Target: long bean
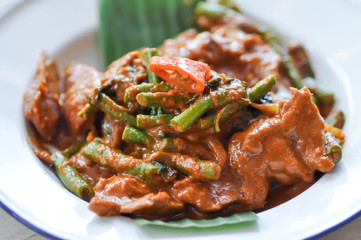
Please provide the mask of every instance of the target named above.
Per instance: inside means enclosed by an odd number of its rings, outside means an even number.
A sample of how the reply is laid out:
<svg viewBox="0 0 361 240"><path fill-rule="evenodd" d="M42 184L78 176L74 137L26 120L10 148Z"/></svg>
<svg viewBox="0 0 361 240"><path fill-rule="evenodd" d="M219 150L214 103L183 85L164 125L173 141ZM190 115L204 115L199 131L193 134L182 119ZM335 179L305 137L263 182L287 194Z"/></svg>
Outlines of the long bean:
<svg viewBox="0 0 361 240"><path fill-rule="evenodd" d="M104 112L109 114L111 117L129 125L133 126L137 126L136 121L136 117L126 112L124 108L117 104L109 97L105 94L103 93L99 93L95 101L95 105Z"/></svg>
<svg viewBox="0 0 361 240"><path fill-rule="evenodd" d="M175 152L181 152L185 144L185 142L183 139L179 138L164 138L160 140L153 146L153 149L156 151Z"/></svg>
<svg viewBox="0 0 361 240"><path fill-rule="evenodd" d="M209 96L202 99L198 102L194 104L190 107L172 119L170 124L176 131L181 132L185 131L187 129L192 125L206 112L214 107L212 99L210 96Z"/></svg>
<svg viewBox="0 0 361 240"><path fill-rule="evenodd" d="M62 154L67 158L69 158L80 150L80 149L86 142L86 140L84 139L76 141L72 144L72 145L62 151Z"/></svg>
<svg viewBox="0 0 361 240"><path fill-rule="evenodd" d="M68 165L68 160L66 156L60 152L56 151L50 156L54 164L56 172L62 182L67 189L79 197L87 201L94 195L93 189L85 180L75 168L69 164Z"/></svg>
<svg viewBox="0 0 361 240"><path fill-rule="evenodd" d="M334 102L335 101L334 94L329 92L322 86L312 78L307 78L303 80L303 82L308 89L312 92L317 99L318 100L322 103L326 105L332 105Z"/></svg>
<svg viewBox="0 0 361 240"><path fill-rule="evenodd" d="M155 48L145 48L140 51L140 55L141 57L144 61L145 67L147 72L148 80L149 83L156 83L160 82L160 78L148 68L148 62L150 58L154 56L158 56L158 50Z"/></svg>
<svg viewBox="0 0 361 240"><path fill-rule="evenodd" d="M329 113L331 114L326 118L326 122L327 124L337 128L342 129L343 126L345 121L345 117L343 111L339 110Z"/></svg>
<svg viewBox="0 0 361 240"><path fill-rule="evenodd" d="M153 161L163 162L177 169L184 174L188 176L191 176L196 179L202 180L206 180L219 179L221 171L221 167L216 163L209 161L200 160L195 157L184 155L176 153L160 152L155 152L148 158Z"/></svg>
<svg viewBox="0 0 361 240"><path fill-rule="evenodd" d="M147 92L139 93L136 97L137 102L142 106L147 107L152 107L173 108L181 108L186 105L186 104L191 98L189 95L173 91L168 91L170 92L155 92L157 93Z"/></svg>
<svg viewBox="0 0 361 240"><path fill-rule="evenodd" d="M124 130L123 132L122 139L123 140L126 142L131 143L142 145L144 145L150 148L153 142L151 137L148 134L137 129L127 125Z"/></svg>
<svg viewBox="0 0 361 240"><path fill-rule="evenodd" d="M212 114L210 114L198 120L197 125L199 129L205 129L210 127L215 126L216 130L219 130L219 124L220 124L228 120L233 116L238 113L241 112L248 106L249 102L242 99L241 101L238 101L230 103L225 106L217 112Z"/></svg>
<svg viewBox="0 0 361 240"><path fill-rule="evenodd" d="M247 89L247 93L248 97L251 102L254 102L258 100L268 93L276 83L277 82L276 77L275 75L270 75L256 83L252 88Z"/></svg>
<svg viewBox="0 0 361 240"><path fill-rule="evenodd" d="M150 128L165 125L169 125L171 120L174 116L175 115L169 114L150 115L148 115L138 114L136 119L137 123L137 127L148 128Z"/></svg>
<svg viewBox="0 0 361 240"><path fill-rule="evenodd" d="M212 97L213 104L215 108L217 108L225 105L231 102L239 100L246 97L247 94L246 89L247 83L238 79L232 79L228 83L221 86L216 90L210 92L210 96Z"/></svg>
<svg viewBox="0 0 361 240"><path fill-rule="evenodd" d="M332 159L334 163L336 163L340 161L342 157L342 148L335 138L330 132L326 132L325 134L326 144L326 152Z"/></svg>
<svg viewBox="0 0 361 240"><path fill-rule="evenodd" d="M135 158L124 154L118 149L109 147L104 144L99 140L96 139L91 142L81 149L81 153L86 157L99 164L119 173L127 173L137 177L151 184L156 184L164 181L168 181L167 174L163 173L161 167L150 162L146 162L140 159Z"/></svg>
<svg viewBox="0 0 361 240"><path fill-rule="evenodd" d="M171 86L163 83L140 83L142 84L133 85L129 87L125 90L124 101L124 102L128 102L136 100L137 93L138 94L144 92L169 92L167 91L171 90Z"/></svg>

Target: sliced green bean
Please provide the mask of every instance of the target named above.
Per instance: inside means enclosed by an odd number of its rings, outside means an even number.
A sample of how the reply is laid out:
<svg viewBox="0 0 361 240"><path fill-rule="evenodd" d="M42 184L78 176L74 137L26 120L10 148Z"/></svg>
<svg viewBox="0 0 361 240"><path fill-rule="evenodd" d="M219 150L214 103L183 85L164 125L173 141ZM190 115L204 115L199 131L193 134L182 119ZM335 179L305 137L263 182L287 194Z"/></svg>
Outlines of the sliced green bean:
<svg viewBox="0 0 361 240"><path fill-rule="evenodd" d="M345 117L343 111L339 110L329 113L331 114L326 118L326 122L327 124L337 128L342 129L345 121Z"/></svg>
<svg viewBox="0 0 361 240"><path fill-rule="evenodd" d="M124 130L123 132L122 139L123 140L126 142L131 143L142 145L144 145L150 148L153 142L152 139L148 134L137 129L127 125Z"/></svg>
<svg viewBox="0 0 361 240"><path fill-rule="evenodd" d="M158 56L158 50L155 48L145 48L140 51L140 55L141 57L144 61L145 67L147 72L148 80L149 83L156 83L160 82L160 78L154 73L151 71L150 70L148 66L149 59L154 56Z"/></svg>
<svg viewBox="0 0 361 240"><path fill-rule="evenodd" d="M341 160L342 156L342 148L335 138L331 133L327 132L325 133L326 145L326 152L332 159L335 164L339 162Z"/></svg>
<svg viewBox="0 0 361 240"><path fill-rule="evenodd" d="M261 33L261 37L279 54L284 65L286 69L288 77L289 77L292 84L295 88L299 89L303 88L302 77L297 68L291 59L281 41L278 36L274 33L270 31L265 31Z"/></svg>
<svg viewBox="0 0 361 240"><path fill-rule="evenodd" d="M107 167L116 172L121 173L127 173L137 177L151 184L156 184L163 181L168 181L167 174L163 173L161 167L150 162L146 162L140 159L135 158L124 154L118 149L109 147L104 144L99 140L95 139L89 143L81 149L81 153L86 157L99 164Z"/></svg>
<svg viewBox="0 0 361 240"><path fill-rule="evenodd" d="M196 179L203 180L208 180L219 179L221 171L221 167L216 163L209 161L199 160L198 158L177 153L162 152L158 151L160 152L156 152L150 156L149 160L165 163L172 167L177 169L184 174L188 176L191 176Z"/></svg>
<svg viewBox="0 0 361 240"><path fill-rule="evenodd" d="M246 89L247 83L238 79L232 79L228 83L221 86L216 90L210 92L210 96L212 97L213 104L215 109L216 108L221 107L231 102L239 100L242 98L245 98L247 94Z"/></svg>
<svg viewBox="0 0 361 240"><path fill-rule="evenodd" d="M270 75L256 83L252 88L248 88L247 90L247 94L250 101L253 102L257 101L258 100L268 93L271 89L276 83L277 81L275 75Z"/></svg>
<svg viewBox="0 0 361 240"><path fill-rule="evenodd" d="M136 117L128 113L124 110L124 108L117 104L109 97L105 94L103 93L99 93L95 101L95 105L104 112L109 114L111 117L129 125L133 126L137 126L136 121Z"/></svg>
<svg viewBox="0 0 361 240"><path fill-rule="evenodd" d="M185 143L183 139L179 138L163 138L156 143L153 148L155 151L159 151L174 152L178 152L182 151L183 147Z"/></svg>
<svg viewBox="0 0 361 240"><path fill-rule="evenodd" d="M124 101L124 102L128 102L135 101L136 99L137 94L144 92L169 92L167 91L171 90L171 86L163 83L140 83L142 84L133 85L129 87L125 90Z"/></svg>
<svg viewBox="0 0 361 240"><path fill-rule="evenodd" d="M136 118L137 122L137 127L148 128L150 128L165 125L169 125L171 120L174 116L175 115L169 114L150 115L148 115L138 114Z"/></svg>
<svg viewBox="0 0 361 240"><path fill-rule="evenodd" d="M139 93L136 97L137 102L142 106L147 107L153 107L172 108L181 108L186 105L186 104L191 98L189 95L181 93L176 93L172 91L168 92L158 92L154 93L150 92Z"/></svg>
<svg viewBox="0 0 361 240"><path fill-rule="evenodd" d="M209 96L200 100L184 111L178 115L173 118L170 125L177 131L179 132L183 132L196 122L203 114L214 107L212 99L210 96Z"/></svg>
<svg viewBox="0 0 361 240"><path fill-rule="evenodd" d="M307 78L303 80L303 82L308 89L312 92L317 99L318 100L322 103L326 105L332 105L334 102L335 101L334 94L329 92L322 86L312 78Z"/></svg>
<svg viewBox="0 0 361 240"><path fill-rule="evenodd" d="M66 188L77 196L87 201L89 201L94 194L93 188L88 184L76 169L67 162L68 159L60 152L56 151L50 156L54 164L56 172L62 182ZM70 150L65 154L69 154Z"/></svg>
<svg viewBox="0 0 361 240"><path fill-rule="evenodd" d="M220 124L228 120L236 114L243 110L249 105L249 101L236 101L238 102L233 102L228 104L222 108L222 109L215 113L210 114L198 120L197 125L199 129L205 129L210 127L215 126L217 132L217 128L219 131L219 124ZM218 124L218 129L217 127Z"/></svg>

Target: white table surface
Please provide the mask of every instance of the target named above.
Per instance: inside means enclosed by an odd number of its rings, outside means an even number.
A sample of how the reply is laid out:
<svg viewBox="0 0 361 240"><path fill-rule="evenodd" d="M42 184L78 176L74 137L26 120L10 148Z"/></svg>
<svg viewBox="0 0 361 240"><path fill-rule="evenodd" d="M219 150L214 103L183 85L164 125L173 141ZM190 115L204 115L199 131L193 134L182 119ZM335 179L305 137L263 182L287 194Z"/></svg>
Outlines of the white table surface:
<svg viewBox="0 0 361 240"><path fill-rule="evenodd" d="M19 222L0 207L0 240L26 240L44 240L49 239L40 234L33 231L26 226ZM340 239L347 240L357 240L361 239L361 215L348 223L316 239L325 240L336 240ZM11 2L19 1L21 0L0 0L0 16L1 14L1 10L5 7ZM360 0L349 0L359 2Z"/></svg>

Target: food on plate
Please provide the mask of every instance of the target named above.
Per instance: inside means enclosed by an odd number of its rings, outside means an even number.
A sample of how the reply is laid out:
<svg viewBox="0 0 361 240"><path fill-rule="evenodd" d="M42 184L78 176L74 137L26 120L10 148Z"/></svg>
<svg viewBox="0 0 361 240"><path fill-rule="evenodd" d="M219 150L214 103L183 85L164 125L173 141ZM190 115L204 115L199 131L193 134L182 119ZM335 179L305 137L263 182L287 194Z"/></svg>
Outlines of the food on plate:
<svg viewBox="0 0 361 240"><path fill-rule="evenodd" d="M343 112L332 110L334 96L317 83L305 50L299 45L292 45L287 48L272 32L261 30L236 9L209 2L200 2L196 8L195 13L197 24L205 30L201 32L191 29L167 40L158 48L144 48L130 52L111 63L105 72L79 62L68 66L64 69L64 77L60 77L54 59L43 53L33 81L24 94L24 116L36 131L39 148L35 153L46 163L53 167L66 188L89 203L89 208L100 216L123 215L149 219L176 220L184 218L200 219L231 215L240 212L265 210L288 200L302 192L314 183L322 173L330 172L340 159L345 136L341 129L344 123ZM46 145L55 146L58 150L51 154Z"/></svg>

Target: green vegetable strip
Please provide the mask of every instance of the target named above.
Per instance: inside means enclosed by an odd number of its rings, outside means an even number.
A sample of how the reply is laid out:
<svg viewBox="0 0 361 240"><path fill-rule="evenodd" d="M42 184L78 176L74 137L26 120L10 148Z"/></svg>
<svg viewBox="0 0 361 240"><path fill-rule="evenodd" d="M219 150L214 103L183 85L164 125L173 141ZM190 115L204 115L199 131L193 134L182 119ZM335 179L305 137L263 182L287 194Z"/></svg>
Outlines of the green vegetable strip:
<svg viewBox="0 0 361 240"><path fill-rule="evenodd" d="M331 133L327 132L325 133L326 145L326 153L332 158L334 163L336 164L337 163L341 160L342 156L342 148L335 138Z"/></svg>
<svg viewBox="0 0 361 240"><path fill-rule="evenodd" d="M134 85L133 85L129 87L125 90L124 101L125 102L130 102L136 100L137 93L138 94L144 92L169 92L167 91L171 90L171 86L167 85L163 83L140 83L142 84Z"/></svg>
<svg viewBox="0 0 361 240"><path fill-rule="evenodd" d="M339 110L338 111L334 111L326 118L326 122L327 124L332 126L338 128L342 129L345 121L345 117L343 111Z"/></svg>
<svg viewBox="0 0 361 240"><path fill-rule="evenodd" d="M134 158L135 157L125 155L118 149L109 147L104 144L99 140L94 140L81 149L81 153L86 157L99 164L119 173L127 173L137 177L149 183L159 182L159 176L163 177L160 171L161 167L149 162L144 162L143 160Z"/></svg>
<svg viewBox="0 0 361 240"><path fill-rule="evenodd" d="M264 79L260 81L251 88L247 89L247 93L248 97L251 102L254 102L258 100L268 93L276 83L277 80L276 79L275 75L269 75Z"/></svg>
<svg viewBox="0 0 361 240"><path fill-rule="evenodd" d="M113 101L113 100L103 93L99 93L96 99L95 100L95 105L104 112L109 114L111 117L129 125L134 126L136 126L136 117L128 113L120 106Z"/></svg>
<svg viewBox="0 0 361 240"><path fill-rule="evenodd" d="M177 169L184 174L200 180L206 180L219 179L221 171L221 167L216 163L210 161L206 161L200 160L195 157L174 153L162 152L158 151L151 155L149 159L153 161L157 161L163 163L165 163L170 166Z"/></svg>
<svg viewBox="0 0 361 240"><path fill-rule="evenodd" d="M234 79L230 81L231 82L220 87L216 90L210 92L210 96L212 97L213 104L215 108L217 108L225 105L231 102L239 100L243 98L247 95L246 89L247 83L238 79Z"/></svg>
<svg viewBox="0 0 361 240"><path fill-rule="evenodd" d="M85 107L79 111L78 116L85 116L85 118L89 118L97 109L92 103L93 101L93 97L91 96L89 100L89 103L85 105ZM114 85L114 84L116 80L117 79L111 78L102 85L99 87L93 90L93 96L96 96L103 91L108 88Z"/></svg>
<svg viewBox="0 0 361 240"><path fill-rule="evenodd" d="M307 78L303 80L303 82L305 85L314 95L320 102L326 105L332 105L334 102L335 101L334 94L329 92L322 86L313 79L311 78Z"/></svg>
<svg viewBox="0 0 361 240"><path fill-rule="evenodd" d="M137 123L137 127L146 128L150 128L165 125L169 125L171 120L174 116L175 115L170 114L166 114L152 115L154 116L148 115L138 114L136 119Z"/></svg>
<svg viewBox="0 0 361 240"><path fill-rule="evenodd" d="M228 120L236 114L243 110L248 106L248 102L243 101L239 102L240 101L237 102L233 102L227 105L220 110L216 113L210 114L205 117L198 120L197 125L199 129L205 129L210 127L215 126L217 131L217 124L219 130L219 124L220 124Z"/></svg>
<svg viewBox="0 0 361 240"><path fill-rule="evenodd" d="M67 163L67 158L60 152L56 151L50 156L54 164L56 172L62 182L67 189L79 197L87 201L94 195L93 189L84 179L76 169ZM70 155L68 153L73 151L69 151L65 154Z"/></svg>
<svg viewBox="0 0 361 240"><path fill-rule="evenodd" d="M86 140L84 139L76 141L71 145L71 146L63 150L62 153L65 158L69 158L73 155L77 153L80 149L86 142Z"/></svg>
<svg viewBox="0 0 361 240"><path fill-rule="evenodd" d="M166 138L162 139L155 144L153 148L155 151L159 151L174 152L179 152L183 150L183 145L184 147L185 142L183 139L179 138Z"/></svg>
<svg viewBox="0 0 361 240"><path fill-rule="evenodd" d="M208 17L213 18L217 18L226 15L229 8L216 3L208 2L199 2L194 10L194 14L197 16L200 16L205 15Z"/></svg>
<svg viewBox="0 0 361 240"><path fill-rule="evenodd" d="M126 142L131 143L142 145L144 145L148 147L151 147L152 143L152 140L150 136L146 133L134 128L127 125L124 130L123 132L122 139L123 140Z"/></svg>
<svg viewBox="0 0 361 240"><path fill-rule="evenodd" d="M282 44L281 40L272 32L270 31L265 31L261 33L261 37L279 54L285 67L287 71L287 74L291 81L292 85L298 89L299 89L303 88L302 77L297 68L294 64L287 52Z"/></svg>
<svg viewBox="0 0 361 240"><path fill-rule="evenodd" d="M220 129L219 124L224 122L228 120L237 113L242 112L245 110L248 104L244 104L243 102L235 102L230 104L229 104L224 107L216 114L215 118L215 122L214 124L216 132L220 132Z"/></svg>
<svg viewBox="0 0 361 240"><path fill-rule="evenodd" d="M147 107L152 107L173 108L181 108L191 99L189 95L187 95L180 93L175 93L171 91L172 92L159 92L155 93L149 92L139 93L136 98L138 103L142 106Z"/></svg>
<svg viewBox="0 0 361 240"><path fill-rule="evenodd" d="M143 58L148 77L148 82L151 83L158 83L160 82L160 78L148 68L148 63L150 58L154 56L158 56L158 50L155 48L147 48L140 51L140 53L142 58Z"/></svg>
<svg viewBox="0 0 361 240"><path fill-rule="evenodd" d="M178 115L173 118L170 125L178 132L182 132L189 128L192 125L206 112L214 107L212 100L213 99L209 96L207 97L202 99L198 102L194 104L190 107Z"/></svg>

